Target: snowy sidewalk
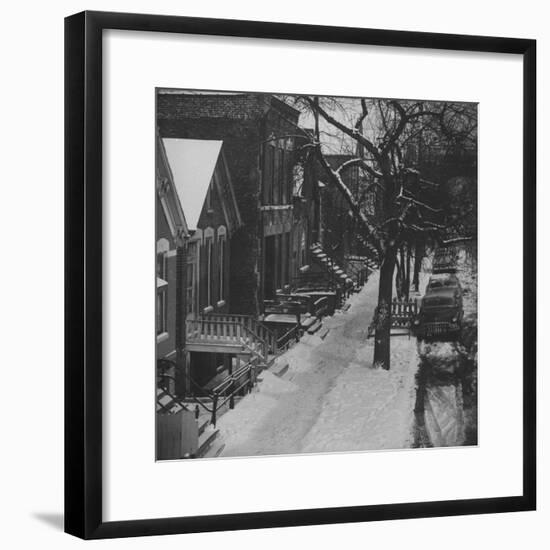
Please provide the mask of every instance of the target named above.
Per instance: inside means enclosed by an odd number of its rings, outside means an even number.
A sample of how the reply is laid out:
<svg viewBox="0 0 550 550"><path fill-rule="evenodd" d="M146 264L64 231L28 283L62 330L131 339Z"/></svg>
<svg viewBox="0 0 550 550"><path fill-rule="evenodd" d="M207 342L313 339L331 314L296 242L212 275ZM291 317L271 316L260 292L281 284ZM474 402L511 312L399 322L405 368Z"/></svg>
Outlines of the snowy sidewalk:
<svg viewBox="0 0 550 550"><path fill-rule="evenodd" d="M219 419L218 427L225 446L222 456L243 456L402 448L411 446L415 396L415 376L417 368L415 339L410 340L405 336L392 337L391 371L371 368L375 340L367 338L367 328L372 319L377 299L378 277L376 273L359 293L351 297L349 311L324 319L323 324L331 330L324 341L315 335L308 335L277 360L289 364L289 370L280 378L268 371L261 373L262 380L251 394L242 399L235 409L229 411Z"/></svg>

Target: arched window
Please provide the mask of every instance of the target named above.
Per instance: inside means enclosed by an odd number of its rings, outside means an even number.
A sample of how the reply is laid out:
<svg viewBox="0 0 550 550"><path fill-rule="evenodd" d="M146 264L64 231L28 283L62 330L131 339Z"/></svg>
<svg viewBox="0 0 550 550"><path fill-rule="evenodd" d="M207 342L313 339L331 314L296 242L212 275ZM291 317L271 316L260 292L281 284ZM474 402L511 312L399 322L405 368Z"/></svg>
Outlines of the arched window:
<svg viewBox="0 0 550 550"><path fill-rule="evenodd" d="M226 295L226 269L225 269L227 253L227 231L224 226L220 226L217 231L218 239L218 279L219 297L219 301L225 301Z"/></svg>
<svg viewBox="0 0 550 550"><path fill-rule="evenodd" d="M207 306L212 305L214 299L213 292L213 287L214 251L214 229L209 227L205 230L204 234L204 238L206 257L207 279Z"/></svg>

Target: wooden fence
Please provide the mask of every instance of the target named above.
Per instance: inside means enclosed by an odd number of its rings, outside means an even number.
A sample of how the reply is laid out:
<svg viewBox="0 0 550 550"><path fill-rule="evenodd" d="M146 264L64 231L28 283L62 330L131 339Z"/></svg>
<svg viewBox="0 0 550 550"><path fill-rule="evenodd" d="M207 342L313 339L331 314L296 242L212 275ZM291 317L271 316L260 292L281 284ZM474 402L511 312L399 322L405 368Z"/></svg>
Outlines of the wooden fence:
<svg viewBox="0 0 550 550"><path fill-rule="evenodd" d="M400 327L405 327L409 328L418 312L418 307L416 299L403 300L401 301L396 298L395 297L391 304L391 326L395 328Z"/></svg>

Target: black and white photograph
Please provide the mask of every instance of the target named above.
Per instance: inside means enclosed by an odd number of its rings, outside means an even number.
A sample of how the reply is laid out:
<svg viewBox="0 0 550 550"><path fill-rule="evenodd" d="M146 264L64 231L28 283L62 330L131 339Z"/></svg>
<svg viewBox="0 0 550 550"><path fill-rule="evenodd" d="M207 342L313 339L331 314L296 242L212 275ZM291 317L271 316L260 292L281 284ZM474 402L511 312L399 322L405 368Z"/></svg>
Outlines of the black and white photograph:
<svg viewBox="0 0 550 550"><path fill-rule="evenodd" d="M155 395L157 460L477 446L478 367L477 356L477 200L478 104L469 102L362 97L338 97L156 88L156 382Z"/></svg>
<svg viewBox="0 0 550 550"><path fill-rule="evenodd" d="M30 2L8 3L3 40L4 211L4 359L3 548L73 550L89 540L102 541L102 550L198 547L202 550L333 550L343 546L414 550L477 550L487 539L497 550L545 549L550 519L550 476L539 475L548 458L550 381L543 366L550 361L544 335L549 331L550 221L544 206L550 203L550 156L542 154L550 138L550 110L539 99L550 94L550 34L543 2L498 5L466 0L448 10L435 0L334 3L282 1L135 2Z"/></svg>

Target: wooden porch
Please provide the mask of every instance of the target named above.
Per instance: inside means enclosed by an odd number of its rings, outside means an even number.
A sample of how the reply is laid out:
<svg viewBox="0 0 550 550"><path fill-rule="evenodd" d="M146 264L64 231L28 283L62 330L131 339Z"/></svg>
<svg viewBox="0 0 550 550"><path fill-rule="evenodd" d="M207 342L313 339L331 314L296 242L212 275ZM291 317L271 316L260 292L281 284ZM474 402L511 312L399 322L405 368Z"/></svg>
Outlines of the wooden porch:
<svg viewBox="0 0 550 550"><path fill-rule="evenodd" d="M277 353L277 344L275 336L269 329L250 316L238 315L212 314L199 319L186 321L186 350L190 352L219 353L223 354L248 355L256 356L267 362L268 356Z"/></svg>

